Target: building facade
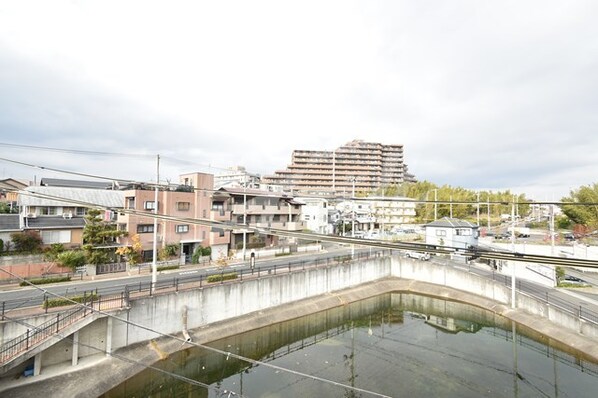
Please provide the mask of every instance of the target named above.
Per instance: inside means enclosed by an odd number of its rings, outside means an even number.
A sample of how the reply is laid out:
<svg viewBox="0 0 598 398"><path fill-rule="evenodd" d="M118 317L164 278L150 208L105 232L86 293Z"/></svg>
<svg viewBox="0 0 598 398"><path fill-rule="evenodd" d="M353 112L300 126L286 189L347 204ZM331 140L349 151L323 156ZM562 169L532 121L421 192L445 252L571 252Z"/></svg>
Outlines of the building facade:
<svg viewBox="0 0 598 398"><path fill-rule="evenodd" d="M367 192L388 186L416 180L413 175L409 174L403 160L403 145L387 145L354 140L332 151L294 150L292 156L292 163L284 170L277 171L272 175L262 176L262 184L270 186L280 186L284 190L293 194L318 195L338 195L344 193L346 197L353 192L363 191Z"/></svg>
<svg viewBox="0 0 598 398"><path fill-rule="evenodd" d="M177 220L157 219L156 246L160 248L170 244L179 245L180 254L188 259L199 246L212 248L212 257L216 258L223 253L227 256L230 235L228 231L214 229L208 225L201 225L194 222L196 220L210 221L214 215L220 218L219 211L214 211L212 202L213 190L213 175L202 173L191 173L180 176L180 185L167 189L159 189L158 194L158 201L156 205L155 199L156 191L151 187L136 187L124 190L124 209L135 211L120 213L117 221L120 229L128 232L128 236L119 239L119 243L124 245L131 244L132 235L138 234L145 259L151 258L153 253L154 239L154 218L152 214L157 205L157 214L166 215ZM139 214L145 212L149 214Z"/></svg>
<svg viewBox="0 0 598 398"><path fill-rule="evenodd" d="M333 227L328 221L328 200L324 198L299 198L295 201L302 203L301 218L305 223L306 229L319 234L328 234L333 232Z"/></svg>
<svg viewBox="0 0 598 398"><path fill-rule="evenodd" d="M478 225L472 223L468 221L453 218L445 217L425 225L425 235L427 244L459 248L464 248L477 247L479 235L478 230Z"/></svg>
<svg viewBox="0 0 598 398"><path fill-rule="evenodd" d="M301 220L301 213L302 203L295 200L287 195L258 190L246 189L230 189L222 188L214 192L214 205L225 210L223 218L230 212L230 222L234 227L231 232L230 248L238 252L243 250L244 245L246 250L253 248L258 248L290 243L290 240L286 238L282 239L273 234L251 232L241 226L246 225L251 228L280 229L287 231L302 231L305 227L305 222Z"/></svg>

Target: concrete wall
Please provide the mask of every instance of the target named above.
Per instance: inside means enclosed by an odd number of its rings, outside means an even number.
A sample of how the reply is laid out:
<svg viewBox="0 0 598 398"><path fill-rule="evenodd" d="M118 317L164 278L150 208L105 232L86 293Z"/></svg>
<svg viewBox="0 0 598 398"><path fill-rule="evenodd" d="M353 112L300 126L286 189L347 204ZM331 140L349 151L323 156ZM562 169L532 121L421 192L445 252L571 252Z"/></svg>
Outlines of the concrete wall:
<svg viewBox="0 0 598 398"><path fill-rule="evenodd" d="M151 329L155 329L167 334L181 333L183 328L183 311L187 307L187 329L196 329L210 324L245 315L262 310L301 300L384 278L390 275L391 258L379 258L356 263L306 270L290 274L285 273L275 277L246 280L238 283L218 285L190 291L181 291L176 294L155 296L132 301L128 313L123 312L118 316L145 327L134 327L122 321L114 321L113 349L158 337Z"/></svg>

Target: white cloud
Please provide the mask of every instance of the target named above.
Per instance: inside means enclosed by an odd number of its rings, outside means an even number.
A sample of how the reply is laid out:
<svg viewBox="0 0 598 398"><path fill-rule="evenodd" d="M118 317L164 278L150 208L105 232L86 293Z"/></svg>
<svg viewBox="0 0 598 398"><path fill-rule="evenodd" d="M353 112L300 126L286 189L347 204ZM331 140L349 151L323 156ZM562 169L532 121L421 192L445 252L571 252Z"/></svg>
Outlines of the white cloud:
<svg viewBox="0 0 598 398"><path fill-rule="evenodd" d="M0 120L0 127L19 133L2 141L82 149L86 147L123 152L162 154L171 179L200 165L228 166L239 164L266 175L290 163L292 149L333 149L353 139L404 144L406 162L419 179L471 188L509 188L537 196L564 195L573 187L594 182L594 169L598 162L596 129L598 29L594 23L598 8L592 1L467 1L431 1L371 2L367 1L287 2L104 1L100 2L46 1L0 2ZM89 166L92 173L119 175L130 173L147 178L146 166L95 163L77 162L78 167ZM4 157L22 155L3 149ZM51 157L42 159L50 163L59 161Z"/></svg>

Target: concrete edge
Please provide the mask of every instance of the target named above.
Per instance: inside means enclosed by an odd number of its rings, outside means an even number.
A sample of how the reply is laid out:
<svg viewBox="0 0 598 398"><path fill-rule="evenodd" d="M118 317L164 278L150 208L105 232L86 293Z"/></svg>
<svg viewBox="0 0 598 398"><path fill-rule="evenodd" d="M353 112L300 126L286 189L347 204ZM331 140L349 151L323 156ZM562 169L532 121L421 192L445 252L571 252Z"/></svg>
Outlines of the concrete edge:
<svg viewBox="0 0 598 398"><path fill-rule="evenodd" d="M595 340L554 324L545 318L527 313L519 309L512 309L505 305L490 299L460 290L419 281L389 277L350 288L341 290L256 312L237 318L212 324L189 331L195 345L201 345L220 339L273 324L294 319L383 294L394 293L409 293L422 295L464 303L487 310L536 331L539 335L581 351L594 361L598 362L598 346ZM7 394L13 398L37 396L61 396L66 390L74 397L97 397L138 373L146 366L151 366L163 357L190 346L181 344L183 337L177 335L181 340L164 337L118 350L113 356L98 355L96 362L75 370L67 364L59 365L48 371L46 376L28 380L17 385L10 383L0 386L0 394Z"/></svg>

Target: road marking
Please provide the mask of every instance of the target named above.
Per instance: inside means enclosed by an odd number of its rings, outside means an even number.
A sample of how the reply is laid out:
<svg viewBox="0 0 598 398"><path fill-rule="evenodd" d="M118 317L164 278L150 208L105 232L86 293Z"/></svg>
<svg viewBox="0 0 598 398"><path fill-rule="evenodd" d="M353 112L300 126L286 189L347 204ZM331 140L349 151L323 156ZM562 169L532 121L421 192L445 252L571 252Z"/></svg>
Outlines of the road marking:
<svg viewBox="0 0 598 398"><path fill-rule="evenodd" d="M231 265L230 268L236 268L243 267L246 265L242 264L238 264L240 265Z"/></svg>
<svg viewBox="0 0 598 398"><path fill-rule="evenodd" d="M196 269L195 271L191 271L179 272L179 275L183 275L196 273L198 272Z"/></svg>
<svg viewBox="0 0 598 398"><path fill-rule="evenodd" d="M457 266L452 267L458 269L460 269L468 272L471 270L467 268L466 267L458 266Z"/></svg>

